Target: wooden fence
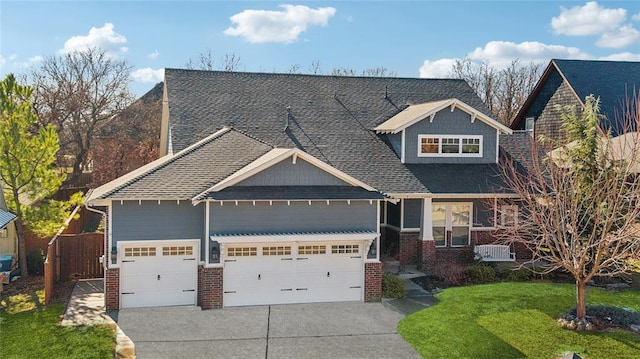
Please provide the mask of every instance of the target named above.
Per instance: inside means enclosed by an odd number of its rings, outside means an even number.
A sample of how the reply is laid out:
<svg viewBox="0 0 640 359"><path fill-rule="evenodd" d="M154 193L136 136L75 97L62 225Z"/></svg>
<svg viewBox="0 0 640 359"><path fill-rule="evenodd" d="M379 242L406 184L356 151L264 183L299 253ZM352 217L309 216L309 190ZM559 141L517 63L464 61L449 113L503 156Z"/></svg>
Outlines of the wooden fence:
<svg viewBox="0 0 640 359"><path fill-rule="evenodd" d="M85 208L77 207L67 221L66 227L61 228L59 232L48 242L44 267L45 291L45 305L50 302L56 283L74 279L98 278L103 276L103 267L99 260L103 254L104 256L103 233L83 233L75 234L66 232L73 231L78 231L79 226L73 223L74 215Z"/></svg>

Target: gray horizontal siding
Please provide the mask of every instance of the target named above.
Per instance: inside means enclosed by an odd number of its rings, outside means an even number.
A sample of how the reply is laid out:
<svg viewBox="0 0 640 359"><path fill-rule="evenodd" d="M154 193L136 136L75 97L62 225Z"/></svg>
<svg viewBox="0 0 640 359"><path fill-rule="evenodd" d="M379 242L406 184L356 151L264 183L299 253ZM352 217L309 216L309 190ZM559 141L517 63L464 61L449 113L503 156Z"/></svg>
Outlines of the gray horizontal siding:
<svg viewBox="0 0 640 359"><path fill-rule="evenodd" d="M341 186L348 185L347 183L309 163L301 159L297 159L296 164L292 164L292 159L288 158L277 164L272 166L237 184L239 186L286 186L290 185L303 186L310 186L319 185L323 186L332 185Z"/></svg>
<svg viewBox="0 0 640 359"><path fill-rule="evenodd" d="M471 116L466 112L456 109L452 112L447 108L438 112L431 123L428 118L408 127L405 134L405 163L496 163L496 129L477 119L471 124ZM418 157L418 135L482 135L483 149L482 157Z"/></svg>
<svg viewBox="0 0 640 359"><path fill-rule="evenodd" d="M226 203L222 206L218 205L210 205L210 232L220 234L262 233L301 232L347 231L351 230L364 231L377 231L377 216L376 201L371 204L367 201L351 201L350 206L346 201L332 202L328 205L324 202L318 201L310 205L306 202L291 202L289 206L286 202L275 202L271 205L266 202L256 202L255 206L249 202L239 202L237 206L233 203Z"/></svg>
<svg viewBox="0 0 640 359"><path fill-rule="evenodd" d="M112 235L113 245L117 245L117 241L148 240L193 239L202 239L204 231L204 204L194 206L189 202L163 201L159 203L155 201L142 201L140 205L137 201L124 201L122 205L118 202L112 203ZM204 243L201 243L201 248L204 248Z"/></svg>

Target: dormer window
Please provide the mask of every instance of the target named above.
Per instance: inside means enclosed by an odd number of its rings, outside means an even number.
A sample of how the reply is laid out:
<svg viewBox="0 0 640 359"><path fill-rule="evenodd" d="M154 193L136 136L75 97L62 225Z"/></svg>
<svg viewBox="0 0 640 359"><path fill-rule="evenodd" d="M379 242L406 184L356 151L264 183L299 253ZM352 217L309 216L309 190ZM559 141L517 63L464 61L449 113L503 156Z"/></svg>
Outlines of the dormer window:
<svg viewBox="0 0 640 359"><path fill-rule="evenodd" d="M423 157L482 157L482 136L456 135L419 135L419 141L418 156Z"/></svg>

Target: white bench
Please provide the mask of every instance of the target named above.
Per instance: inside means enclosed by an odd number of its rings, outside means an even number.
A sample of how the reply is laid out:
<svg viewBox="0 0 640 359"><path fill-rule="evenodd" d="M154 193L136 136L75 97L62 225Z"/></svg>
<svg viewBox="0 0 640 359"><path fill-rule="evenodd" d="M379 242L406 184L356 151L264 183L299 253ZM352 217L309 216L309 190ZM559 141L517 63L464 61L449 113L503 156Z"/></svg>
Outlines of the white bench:
<svg viewBox="0 0 640 359"><path fill-rule="evenodd" d="M510 247L507 245L475 245L474 250L476 257L483 261L488 262L500 262L515 261L516 257L515 253L510 251Z"/></svg>

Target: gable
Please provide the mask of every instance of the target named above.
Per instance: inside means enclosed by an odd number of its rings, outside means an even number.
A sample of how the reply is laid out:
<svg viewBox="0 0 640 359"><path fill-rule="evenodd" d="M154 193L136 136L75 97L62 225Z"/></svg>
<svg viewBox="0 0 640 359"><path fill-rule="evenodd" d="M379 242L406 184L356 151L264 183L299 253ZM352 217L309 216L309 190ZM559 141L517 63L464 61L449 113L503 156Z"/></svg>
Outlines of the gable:
<svg viewBox="0 0 640 359"><path fill-rule="evenodd" d="M287 158L276 164L236 184L236 186L348 186L349 184L333 175L317 167L302 159L298 159L294 162L291 158Z"/></svg>

